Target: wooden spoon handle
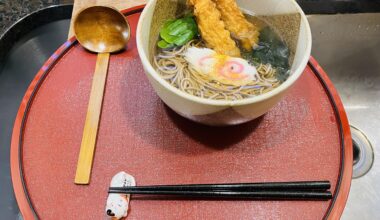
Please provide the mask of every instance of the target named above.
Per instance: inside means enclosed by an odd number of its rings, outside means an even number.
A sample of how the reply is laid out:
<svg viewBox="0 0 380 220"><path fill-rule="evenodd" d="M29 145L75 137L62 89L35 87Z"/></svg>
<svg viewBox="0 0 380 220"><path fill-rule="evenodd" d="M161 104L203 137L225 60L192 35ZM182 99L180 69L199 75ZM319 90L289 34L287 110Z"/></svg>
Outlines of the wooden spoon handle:
<svg viewBox="0 0 380 220"><path fill-rule="evenodd" d="M96 67L93 79L92 85L86 118L85 123L82 140L78 162L77 167L75 179L75 184L89 184L91 171L93 160L97 136L98 128L102 106L103 99L106 80L107 76L108 66L110 54L108 53L100 53L97 58Z"/></svg>

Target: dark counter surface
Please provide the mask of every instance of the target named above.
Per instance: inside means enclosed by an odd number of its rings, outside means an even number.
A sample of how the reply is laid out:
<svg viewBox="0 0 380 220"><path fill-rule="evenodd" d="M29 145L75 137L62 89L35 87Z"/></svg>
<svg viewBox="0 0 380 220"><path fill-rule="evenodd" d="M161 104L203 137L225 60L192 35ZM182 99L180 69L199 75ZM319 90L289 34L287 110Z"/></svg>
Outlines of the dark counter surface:
<svg viewBox="0 0 380 220"><path fill-rule="evenodd" d="M10 27L16 22L23 17L33 12L38 10L52 5L65 4L72 4L74 0L0 0L0 36Z"/></svg>

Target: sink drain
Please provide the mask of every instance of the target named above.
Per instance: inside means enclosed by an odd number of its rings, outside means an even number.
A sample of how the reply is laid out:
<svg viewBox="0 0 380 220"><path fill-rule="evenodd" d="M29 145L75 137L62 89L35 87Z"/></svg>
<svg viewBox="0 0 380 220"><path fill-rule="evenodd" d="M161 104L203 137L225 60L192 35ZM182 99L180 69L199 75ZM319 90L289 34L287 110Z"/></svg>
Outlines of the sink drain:
<svg viewBox="0 0 380 220"><path fill-rule="evenodd" d="M358 178L364 175L371 169L374 159L374 154L372 146L367 137L358 129L352 126L351 125L351 130L353 146L353 178Z"/></svg>

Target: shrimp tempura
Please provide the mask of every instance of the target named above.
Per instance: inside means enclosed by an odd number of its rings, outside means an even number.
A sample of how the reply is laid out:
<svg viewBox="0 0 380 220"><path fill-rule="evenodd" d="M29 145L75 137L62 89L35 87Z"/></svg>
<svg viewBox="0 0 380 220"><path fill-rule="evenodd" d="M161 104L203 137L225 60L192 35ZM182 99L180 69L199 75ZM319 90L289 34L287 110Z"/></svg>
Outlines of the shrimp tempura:
<svg viewBox="0 0 380 220"><path fill-rule="evenodd" d="M216 7L215 3L211 0L188 0L188 3L194 7L194 15L196 16L197 20L198 27L202 37L206 43L208 47L212 48L218 53L228 55L234 57L240 57L240 51L237 46L235 42L231 37L230 31L226 30L224 22L221 19L221 14Z"/></svg>
<svg viewBox="0 0 380 220"><path fill-rule="evenodd" d="M254 25L248 21L240 10L235 0L214 0L222 16L221 18L224 22L227 29L231 32L232 36L239 40L244 48L250 51L258 44L259 38L259 28Z"/></svg>

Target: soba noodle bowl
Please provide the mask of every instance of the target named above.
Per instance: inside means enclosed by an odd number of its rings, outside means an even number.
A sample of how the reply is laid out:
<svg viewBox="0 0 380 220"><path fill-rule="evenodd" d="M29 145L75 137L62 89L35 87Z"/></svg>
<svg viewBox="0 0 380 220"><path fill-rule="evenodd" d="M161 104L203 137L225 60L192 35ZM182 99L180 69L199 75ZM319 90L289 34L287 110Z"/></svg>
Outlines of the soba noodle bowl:
<svg viewBox="0 0 380 220"><path fill-rule="evenodd" d="M188 0L189 8L193 12L179 18L167 20L161 29L154 61L155 68L162 78L176 88L191 95L207 99L231 101L259 96L276 88L287 78L289 67L289 50L280 37L263 21L253 16L244 15L240 10L234 0Z"/></svg>

